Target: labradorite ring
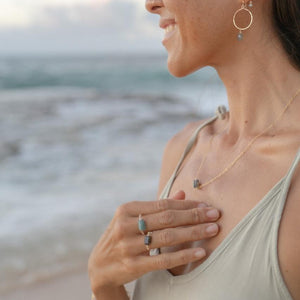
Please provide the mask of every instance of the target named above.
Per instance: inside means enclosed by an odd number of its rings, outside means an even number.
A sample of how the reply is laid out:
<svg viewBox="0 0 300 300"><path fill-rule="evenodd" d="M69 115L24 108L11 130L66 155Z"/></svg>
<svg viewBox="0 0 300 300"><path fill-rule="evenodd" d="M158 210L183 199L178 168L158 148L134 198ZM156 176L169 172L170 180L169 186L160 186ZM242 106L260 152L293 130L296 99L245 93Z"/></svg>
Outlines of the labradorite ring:
<svg viewBox="0 0 300 300"><path fill-rule="evenodd" d="M146 224L144 219L143 219L141 214L139 214L138 224L138 228L142 235L145 235L146 228Z"/></svg>
<svg viewBox="0 0 300 300"><path fill-rule="evenodd" d="M151 244L152 240L152 232L148 232L146 236L145 234L144 240L144 244L146 247L147 251L150 251L149 245Z"/></svg>

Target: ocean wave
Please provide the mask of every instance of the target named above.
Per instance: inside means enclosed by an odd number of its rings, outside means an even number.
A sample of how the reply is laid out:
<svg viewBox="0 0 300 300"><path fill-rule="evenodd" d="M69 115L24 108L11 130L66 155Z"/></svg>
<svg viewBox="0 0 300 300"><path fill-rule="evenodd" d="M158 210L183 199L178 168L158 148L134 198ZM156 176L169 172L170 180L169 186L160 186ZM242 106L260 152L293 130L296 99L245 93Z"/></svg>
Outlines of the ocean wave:
<svg viewBox="0 0 300 300"><path fill-rule="evenodd" d="M164 58L141 58L137 60L84 58L80 59L49 59L12 61L0 62L0 73L4 75L0 92L0 117L1 135L0 158L1 162L0 175L0 290L13 288L81 266L85 264L89 251L107 225L117 206L130 200L150 200L155 198L163 148L168 140L188 123L213 114L216 107L226 101L226 94L209 70L181 81L172 79L162 65ZM56 80L47 82L48 75ZM40 81L37 75L42 73L44 77ZM203 79L207 74L209 79Z"/></svg>

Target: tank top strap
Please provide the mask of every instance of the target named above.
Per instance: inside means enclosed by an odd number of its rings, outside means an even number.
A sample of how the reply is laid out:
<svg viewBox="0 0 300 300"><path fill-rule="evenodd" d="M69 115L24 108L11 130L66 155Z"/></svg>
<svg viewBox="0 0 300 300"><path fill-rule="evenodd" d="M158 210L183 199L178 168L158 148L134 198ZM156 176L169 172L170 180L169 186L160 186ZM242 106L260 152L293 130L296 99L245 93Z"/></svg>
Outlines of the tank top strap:
<svg viewBox="0 0 300 300"><path fill-rule="evenodd" d="M206 126L214 121L218 118L223 119L225 118L226 111L227 111L225 106L218 106L218 107L214 116L210 118L203 123L195 130L190 138L186 147L174 171L168 181L161 194L159 198L162 199L166 198L169 196L170 190L176 178L177 174L178 171L182 163L189 152L193 146L197 139L197 137L200 131Z"/></svg>
<svg viewBox="0 0 300 300"><path fill-rule="evenodd" d="M277 217L279 223L284 209L284 208L287 197L290 187L293 176L295 172L300 161L300 147L297 152L293 162L288 171L284 179L283 185L281 191L279 199L280 203L278 203L278 207L277 208L278 210Z"/></svg>
<svg viewBox="0 0 300 300"><path fill-rule="evenodd" d="M300 147L292 164L283 180L279 195L274 199L273 208L270 212L268 217L269 221L268 235L265 239L265 244L267 239L271 242L269 243L270 247L268 252L270 256L265 260L269 260L271 262L273 275L285 297L284 299L291 299L289 292L282 277L282 275L278 257L278 249L279 229L287 198L293 176L300 161Z"/></svg>
<svg viewBox="0 0 300 300"><path fill-rule="evenodd" d="M293 162L286 176L286 180L284 186L284 193L287 194L291 181L298 165L300 161L300 147L297 152Z"/></svg>

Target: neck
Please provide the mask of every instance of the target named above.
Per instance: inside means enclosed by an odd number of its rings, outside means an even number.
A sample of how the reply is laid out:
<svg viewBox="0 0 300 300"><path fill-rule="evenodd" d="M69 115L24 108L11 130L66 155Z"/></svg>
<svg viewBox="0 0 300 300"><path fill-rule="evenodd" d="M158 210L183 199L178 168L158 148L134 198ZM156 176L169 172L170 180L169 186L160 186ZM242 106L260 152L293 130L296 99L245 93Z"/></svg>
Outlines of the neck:
<svg viewBox="0 0 300 300"><path fill-rule="evenodd" d="M300 88L300 72L293 67L288 61L284 51L274 50L274 43L268 51L248 51L252 47L245 46L243 54L239 59L235 59L235 64L231 62L225 65L215 67L226 88L230 114L229 112L228 136L234 141L247 137L252 137L259 134L275 121L283 111L287 104ZM292 124L299 121L300 103L300 93L292 102L280 120L274 124L274 130L281 128L279 125L285 123Z"/></svg>

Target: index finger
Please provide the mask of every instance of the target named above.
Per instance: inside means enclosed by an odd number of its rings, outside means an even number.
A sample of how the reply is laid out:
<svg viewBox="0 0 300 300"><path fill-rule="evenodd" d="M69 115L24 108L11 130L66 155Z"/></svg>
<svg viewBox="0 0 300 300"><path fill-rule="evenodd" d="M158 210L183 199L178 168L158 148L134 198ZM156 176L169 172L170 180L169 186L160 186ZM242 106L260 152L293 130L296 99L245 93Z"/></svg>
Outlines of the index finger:
<svg viewBox="0 0 300 300"><path fill-rule="evenodd" d="M195 208L200 206L207 206L202 202L201 202L193 200L184 200L164 199L160 199L162 200L150 201L133 201L122 205L124 210L129 214L133 216L137 216L140 214L144 215L151 214L171 209L174 210L183 210Z"/></svg>

